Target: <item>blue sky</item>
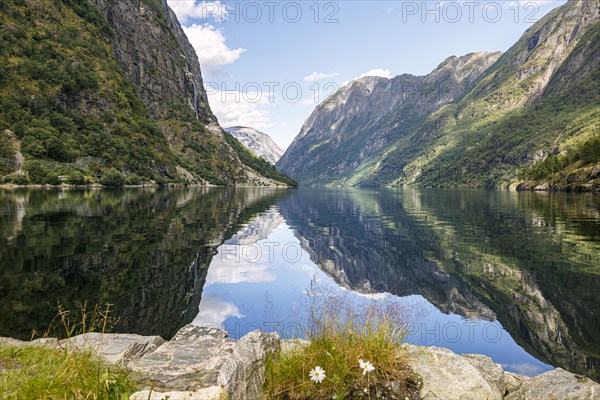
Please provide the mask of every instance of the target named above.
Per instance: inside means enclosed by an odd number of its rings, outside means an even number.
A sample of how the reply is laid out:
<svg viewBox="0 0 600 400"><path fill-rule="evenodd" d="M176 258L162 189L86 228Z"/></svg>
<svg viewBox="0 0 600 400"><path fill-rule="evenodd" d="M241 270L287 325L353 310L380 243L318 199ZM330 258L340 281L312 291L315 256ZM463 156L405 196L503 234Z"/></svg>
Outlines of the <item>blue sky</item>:
<svg viewBox="0 0 600 400"><path fill-rule="evenodd" d="M506 51L536 21L552 9L562 4L565 0L475 1L367 1L361 0L327 1L225 1L167 0L175 11L199 57L211 106L222 126L244 125L256 128L268 134L284 149L288 146L316 105L343 84L364 74L390 77L404 73L419 75L427 74L447 57L477 51Z"/></svg>

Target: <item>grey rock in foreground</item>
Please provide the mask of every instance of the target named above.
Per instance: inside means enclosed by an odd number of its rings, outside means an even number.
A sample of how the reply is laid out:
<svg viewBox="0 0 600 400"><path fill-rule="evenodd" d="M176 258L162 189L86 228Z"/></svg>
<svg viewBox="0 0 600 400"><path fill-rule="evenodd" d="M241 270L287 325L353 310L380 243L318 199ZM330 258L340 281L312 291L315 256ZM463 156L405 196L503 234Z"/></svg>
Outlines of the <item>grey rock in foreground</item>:
<svg viewBox="0 0 600 400"><path fill-rule="evenodd" d="M502 399L505 393L502 389L503 383L498 383L498 374L502 376L502 368L494 363L488 358L484 356L473 357L471 356L463 357L445 348L409 346L407 347L408 357L407 363L423 380L423 386L420 393L421 399L466 400L478 400L482 399L493 400Z"/></svg>
<svg viewBox="0 0 600 400"><path fill-rule="evenodd" d="M423 380L423 386L420 392L420 400L478 400L482 399L531 400L600 400L600 385L588 378L570 373L560 368L552 370L532 378L528 378L511 372L505 372L500 365L496 364L488 357L482 355L472 354L459 355L445 348L412 346L407 346L408 358L407 363Z"/></svg>
<svg viewBox="0 0 600 400"><path fill-rule="evenodd" d="M306 347L311 343L307 340L301 339L286 339L281 341L281 350L282 354L287 354L303 350Z"/></svg>
<svg viewBox="0 0 600 400"><path fill-rule="evenodd" d="M154 351L166 341L158 336L142 336L134 334L117 334L85 333L59 342L62 347L84 350L89 350L95 353L97 356L111 364L115 364L124 367L132 360L139 358Z"/></svg>
<svg viewBox="0 0 600 400"><path fill-rule="evenodd" d="M159 391L191 391L217 385L217 379L221 365L231 354L235 345L235 341L227 338L227 333L221 330L188 325L180 330L172 340L163 344L155 351L129 363L128 367L132 372L132 377L142 386L148 388L152 387Z"/></svg>
<svg viewBox="0 0 600 400"><path fill-rule="evenodd" d="M226 399L227 394L225 390L217 385L209 388L200 389L196 391L183 391L159 392L148 390L137 392L130 396L130 400L221 400Z"/></svg>
<svg viewBox="0 0 600 400"><path fill-rule="evenodd" d="M0 337L0 346L20 347L35 346L42 346L47 347L56 348L60 346L59 340L54 338L41 338L31 341L23 341L11 338Z"/></svg>
<svg viewBox="0 0 600 400"><path fill-rule="evenodd" d="M506 397L507 400L596 400L600 399L600 385L588 378L570 373L560 368L556 369L526 380L518 389Z"/></svg>
<svg viewBox="0 0 600 400"><path fill-rule="evenodd" d="M269 358L276 352L280 350L281 346L279 337L277 333L265 333L261 331L253 331L241 338L236 344L231 355L223 364L220 370L217 382L222 386L227 388L230 400L260 400L265 380L265 365Z"/></svg>
<svg viewBox="0 0 600 400"><path fill-rule="evenodd" d="M8 338L0 338L0 346L38 346L68 348L75 350L90 350L107 362L126 366L132 373L142 390L130 396L131 400L223 400L260 400L265 378L265 365L269 357L280 350L284 352L300 351L309 342L302 340L280 340L278 335L254 331L237 341L227 338L227 332L218 329L187 325L181 329L171 341L165 342L160 337L119 334L101 334L89 333L61 341L54 339L39 339L30 343ZM492 400L496 399L517 400L600 400L600 385L588 378L570 373L559 368L531 378L505 371L488 357L475 354L460 355L444 348L406 345L407 365L422 378L422 386L417 398L421 400Z"/></svg>
<svg viewBox="0 0 600 400"><path fill-rule="evenodd" d="M520 388L521 386L528 378L518 374L510 372L505 371L503 375L503 379L505 384L507 393L509 394L514 392Z"/></svg>
<svg viewBox="0 0 600 400"><path fill-rule="evenodd" d="M505 382L503 368L499 365L493 362L492 359L486 356L478 354L465 354L460 356L470 362L470 363L478 370L482 377L500 393L504 394L507 390L507 386Z"/></svg>
<svg viewBox="0 0 600 400"><path fill-rule="evenodd" d="M265 378L265 364L269 357L280 348L280 341L277 334L267 334L260 331L251 332L238 341L228 339L226 331L189 325L180 330L172 340L164 344L154 352L132 362L128 366L139 383L146 389L133 395L132 399L171 399L198 399L207 400L224 398L245 400L260 399Z"/></svg>

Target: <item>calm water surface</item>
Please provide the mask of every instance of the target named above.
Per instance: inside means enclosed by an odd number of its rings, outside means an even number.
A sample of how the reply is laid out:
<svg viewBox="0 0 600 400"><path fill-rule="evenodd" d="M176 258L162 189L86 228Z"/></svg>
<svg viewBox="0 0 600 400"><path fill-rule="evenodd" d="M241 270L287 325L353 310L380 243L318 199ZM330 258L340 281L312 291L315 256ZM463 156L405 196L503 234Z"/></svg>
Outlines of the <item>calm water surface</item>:
<svg viewBox="0 0 600 400"><path fill-rule="evenodd" d="M468 190L426 190L308 189L288 190L212 188L208 189L89 191L0 191L0 335L26 339L47 329L59 303L70 309L78 302L114 305L114 330L169 338L186 323L220 325L235 338L255 329L277 331L285 337L304 334L311 298L326 298L359 308L374 303L394 306L408 323L408 343L447 347L459 353L484 353L509 370L532 376L556 366L600 380L600 196L589 194L492 192Z"/></svg>

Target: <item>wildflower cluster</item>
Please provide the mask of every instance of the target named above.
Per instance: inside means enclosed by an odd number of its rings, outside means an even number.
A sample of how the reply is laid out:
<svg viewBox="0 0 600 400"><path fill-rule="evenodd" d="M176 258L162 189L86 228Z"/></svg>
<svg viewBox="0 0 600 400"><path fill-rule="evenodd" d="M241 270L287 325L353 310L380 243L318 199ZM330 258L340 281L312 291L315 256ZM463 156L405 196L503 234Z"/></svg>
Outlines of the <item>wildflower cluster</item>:
<svg viewBox="0 0 600 400"><path fill-rule="evenodd" d="M269 400L366 399L381 395L387 398L413 398L418 394L420 379L407 365L402 343L403 338L406 332L401 310L390 309L387 304L373 303L361 308L344 298L331 298L320 292L312 304L311 310L312 322L307 330L306 341L297 342L298 345L288 346L271 359L267 367L265 393L264 397Z"/></svg>
<svg viewBox="0 0 600 400"><path fill-rule="evenodd" d="M316 368L311 369L310 374L309 372L310 379L316 383L322 383L326 377L326 373L324 369L319 366L314 367ZM375 370L374 366L371 362L367 361L363 361L362 359L359 359L359 366L362 370L363 376Z"/></svg>

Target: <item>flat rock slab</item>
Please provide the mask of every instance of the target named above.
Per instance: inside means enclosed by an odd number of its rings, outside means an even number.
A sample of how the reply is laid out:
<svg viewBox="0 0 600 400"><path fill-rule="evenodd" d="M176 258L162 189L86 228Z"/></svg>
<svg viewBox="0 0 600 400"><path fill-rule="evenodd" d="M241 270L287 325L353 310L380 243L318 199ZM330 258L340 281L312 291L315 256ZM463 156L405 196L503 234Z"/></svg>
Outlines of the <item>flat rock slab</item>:
<svg viewBox="0 0 600 400"><path fill-rule="evenodd" d="M21 347L26 346L27 342L11 338L1 337L0 338L0 346L17 347Z"/></svg>
<svg viewBox="0 0 600 400"><path fill-rule="evenodd" d="M166 341L158 336L144 336L132 334L113 334L87 333L60 341L60 345L66 348L91 351L104 360L114 365L124 366L134 360L154 351Z"/></svg>
<svg viewBox="0 0 600 400"><path fill-rule="evenodd" d="M135 393L128 398L131 400L222 400L227 398L226 391L222 388L217 386L202 389L195 391L179 391L161 392L146 390Z"/></svg>
<svg viewBox="0 0 600 400"><path fill-rule="evenodd" d="M503 371L501 367L495 364L488 358L484 356L470 356L464 357L444 348L432 347L406 346L408 356L407 363L413 371L422 377L423 383L420 393L421 399L432 400L436 399L445 400L501 400L506 392L501 389L504 384L502 379ZM497 382L499 378L503 383Z"/></svg>
<svg viewBox="0 0 600 400"><path fill-rule="evenodd" d="M218 386L217 380L222 363L232 354L236 341L227 338L227 333L218 329L188 325L180 330L172 340L163 344L155 351L129 363L128 367L132 372L132 378L147 388L152 387L159 391L171 391L190 392L209 387Z"/></svg>
<svg viewBox="0 0 600 400"><path fill-rule="evenodd" d="M300 339L285 339L281 341L281 354L288 354L297 352L301 351L310 345L310 343L308 340Z"/></svg>
<svg viewBox="0 0 600 400"><path fill-rule="evenodd" d="M18 347L35 346L41 346L45 347L56 348L60 346L59 340L52 338L42 338L31 341L23 341L11 338L0 337L0 346Z"/></svg>
<svg viewBox="0 0 600 400"><path fill-rule="evenodd" d="M506 400L600 400L600 385L588 378L570 373L560 368L556 369L526 380L513 392L508 394Z"/></svg>

